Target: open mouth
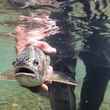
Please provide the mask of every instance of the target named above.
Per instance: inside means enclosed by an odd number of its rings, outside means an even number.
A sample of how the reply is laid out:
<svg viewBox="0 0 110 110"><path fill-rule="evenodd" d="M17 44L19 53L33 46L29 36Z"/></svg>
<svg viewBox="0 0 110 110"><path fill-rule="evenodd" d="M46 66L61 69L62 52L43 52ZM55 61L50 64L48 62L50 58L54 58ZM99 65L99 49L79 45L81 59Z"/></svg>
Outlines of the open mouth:
<svg viewBox="0 0 110 110"><path fill-rule="evenodd" d="M15 74L16 72L16 77L21 76L29 76L33 78L37 77L36 76L34 72L34 71L27 67L18 67L17 69L16 67Z"/></svg>
<svg viewBox="0 0 110 110"><path fill-rule="evenodd" d="M25 67L17 67L15 73L17 81L23 86L28 87L33 87L41 85L42 81L39 77L37 77L35 73L31 68Z"/></svg>

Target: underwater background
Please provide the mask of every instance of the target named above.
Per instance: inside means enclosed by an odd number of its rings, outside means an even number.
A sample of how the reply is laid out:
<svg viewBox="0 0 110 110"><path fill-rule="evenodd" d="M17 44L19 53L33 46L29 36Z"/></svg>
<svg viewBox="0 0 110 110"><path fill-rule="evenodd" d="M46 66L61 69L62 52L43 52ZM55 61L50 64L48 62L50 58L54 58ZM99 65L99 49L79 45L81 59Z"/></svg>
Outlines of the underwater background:
<svg viewBox="0 0 110 110"><path fill-rule="evenodd" d="M29 90L20 86L16 81L4 80L3 82L1 79L0 84L0 110L50 110L50 104L48 98L32 92ZM17 24L17 18L21 13L17 11L10 7L6 0L0 0L0 73L3 73L10 70L12 67L12 63L15 59L16 55L15 50L15 38L10 36L10 32L14 32ZM78 106L80 92L83 78L85 74L85 68L83 62L80 60L79 60L77 65L76 72L76 78L79 83L78 87L76 87L76 91L77 103ZM110 110L110 83L109 83L102 106L101 105L101 110Z"/></svg>

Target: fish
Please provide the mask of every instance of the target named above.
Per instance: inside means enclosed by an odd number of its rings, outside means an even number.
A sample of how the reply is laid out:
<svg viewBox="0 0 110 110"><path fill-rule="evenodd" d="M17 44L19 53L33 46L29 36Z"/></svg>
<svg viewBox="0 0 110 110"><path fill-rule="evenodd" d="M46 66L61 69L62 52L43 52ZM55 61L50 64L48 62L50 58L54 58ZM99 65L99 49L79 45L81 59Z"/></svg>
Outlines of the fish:
<svg viewBox="0 0 110 110"><path fill-rule="evenodd" d="M15 62L13 63L14 67L14 72L11 72L11 74L3 74L1 75L0 73L0 80L4 80L2 79L9 80L16 80L18 81L20 85L27 87L34 87L39 86L46 82L51 82L51 84L55 83L67 85L72 86L77 86L78 84L77 82L72 79L72 78L68 76L63 73L55 71L54 71L51 73L48 72L48 69L50 65L51 60L50 56L43 52L41 49L37 48L33 45L30 45L26 47L17 57Z"/></svg>

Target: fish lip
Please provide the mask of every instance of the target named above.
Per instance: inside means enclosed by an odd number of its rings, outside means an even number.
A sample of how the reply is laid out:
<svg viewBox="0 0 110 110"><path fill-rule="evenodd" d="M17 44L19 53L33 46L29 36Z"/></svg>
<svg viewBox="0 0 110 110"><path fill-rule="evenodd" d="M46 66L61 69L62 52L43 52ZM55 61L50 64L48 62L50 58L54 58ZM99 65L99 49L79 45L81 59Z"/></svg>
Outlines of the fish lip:
<svg viewBox="0 0 110 110"><path fill-rule="evenodd" d="M35 78L37 76L35 75L30 73L20 72L22 73L17 73L16 76L17 77L24 75L25 76L32 76L30 77Z"/></svg>
<svg viewBox="0 0 110 110"><path fill-rule="evenodd" d="M15 76L18 77L24 75L25 76L29 76L33 78L37 78L36 77L35 71L30 67L24 66L17 66L15 72ZM21 69L26 69L30 71L31 72L19 71Z"/></svg>
<svg viewBox="0 0 110 110"><path fill-rule="evenodd" d="M25 87L33 87L40 86L43 82L41 77L40 79L39 72L37 73L38 72L33 71L35 70L27 66L18 66L17 65L16 70L19 69L17 70L19 71L15 72L15 76L17 80L20 84L21 85ZM23 68L28 70L26 71L28 72L24 71L26 70L22 71ZM21 69L21 71L18 70ZM30 70L29 72L27 71ZM38 74L38 77L37 75Z"/></svg>

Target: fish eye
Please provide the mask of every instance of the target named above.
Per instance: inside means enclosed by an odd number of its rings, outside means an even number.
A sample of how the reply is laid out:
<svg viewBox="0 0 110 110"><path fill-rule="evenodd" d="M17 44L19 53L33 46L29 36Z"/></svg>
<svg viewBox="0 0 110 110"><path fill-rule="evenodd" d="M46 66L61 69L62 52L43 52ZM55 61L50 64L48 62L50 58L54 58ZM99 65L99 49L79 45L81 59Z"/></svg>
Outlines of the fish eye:
<svg viewBox="0 0 110 110"><path fill-rule="evenodd" d="M34 60L33 63L34 65L38 65L40 63L38 61Z"/></svg>

